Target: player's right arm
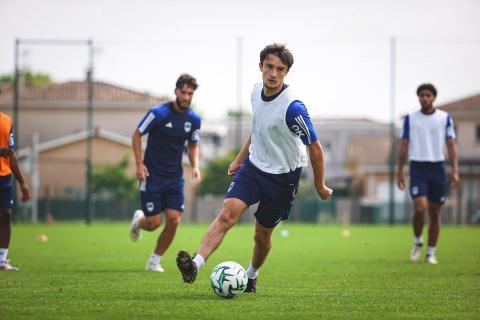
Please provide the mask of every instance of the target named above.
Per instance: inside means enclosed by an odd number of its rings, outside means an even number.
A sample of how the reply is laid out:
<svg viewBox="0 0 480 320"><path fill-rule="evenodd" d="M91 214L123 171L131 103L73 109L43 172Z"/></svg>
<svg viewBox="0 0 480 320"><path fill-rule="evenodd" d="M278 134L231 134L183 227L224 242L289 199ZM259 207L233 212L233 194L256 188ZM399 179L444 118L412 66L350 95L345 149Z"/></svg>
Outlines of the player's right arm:
<svg viewBox="0 0 480 320"><path fill-rule="evenodd" d="M245 160L248 155L249 149L251 142L251 134L248 139L238 154L235 160L229 165L228 170L227 172L229 176L233 176L236 174L243 164Z"/></svg>
<svg viewBox="0 0 480 320"><path fill-rule="evenodd" d="M398 156L397 177L396 177L398 189L404 190L406 186L404 177L403 172L403 168L408 158L409 136L409 115L404 117L404 122L401 137L399 144L398 151Z"/></svg>
<svg viewBox="0 0 480 320"><path fill-rule="evenodd" d="M169 109L160 107L160 109L156 108L153 108L148 111L142 119L135 130L132 136L132 146L134 154L136 166L136 176L139 181L144 181L149 174L148 168L145 165L143 160L142 141L142 136L150 132L154 126L158 124L166 115Z"/></svg>
<svg viewBox="0 0 480 320"><path fill-rule="evenodd" d="M142 181L146 180L145 179L149 174L148 170L144 163L143 163L142 140L142 135L138 128L134 131L134 132L132 136L132 146L134 154L136 166L136 176L138 180Z"/></svg>

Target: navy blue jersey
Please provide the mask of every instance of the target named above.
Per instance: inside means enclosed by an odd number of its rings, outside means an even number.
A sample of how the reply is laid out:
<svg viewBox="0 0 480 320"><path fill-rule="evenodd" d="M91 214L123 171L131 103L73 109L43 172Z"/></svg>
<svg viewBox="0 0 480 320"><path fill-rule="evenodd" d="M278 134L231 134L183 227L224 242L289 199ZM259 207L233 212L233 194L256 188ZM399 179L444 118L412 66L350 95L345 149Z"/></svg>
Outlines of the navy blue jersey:
<svg viewBox="0 0 480 320"><path fill-rule="evenodd" d="M182 164L182 157L185 147L185 143L187 140L191 143L197 143L199 139L199 132L201 124L201 117L190 108L183 113L176 112L173 106L173 102L164 104L153 107L149 111L143 118L137 127L142 135L149 133L144 159L144 163L148 169L151 176L155 177L172 178L181 177L183 173Z"/></svg>

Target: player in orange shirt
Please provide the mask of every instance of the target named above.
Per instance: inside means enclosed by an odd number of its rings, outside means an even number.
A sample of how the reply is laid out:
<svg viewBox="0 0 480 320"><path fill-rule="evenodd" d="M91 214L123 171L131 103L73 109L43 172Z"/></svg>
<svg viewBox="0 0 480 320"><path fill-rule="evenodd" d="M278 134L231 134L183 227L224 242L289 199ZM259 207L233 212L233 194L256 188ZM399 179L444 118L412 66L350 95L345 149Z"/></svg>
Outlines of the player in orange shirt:
<svg viewBox="0 0 480 320"><path fill-rule="evenodd" d="M13 203L13 183L12 174L19 183L22 195L21 199L24 203L30 199L30 191L25 181L21 172L15 152L15 150L12 119L7 115L0 112L0 270L9 271L18 271L19 269L10 265L7 259L8 249L10 241L11 231L10 220L11 222L11 210Z"/></svg>

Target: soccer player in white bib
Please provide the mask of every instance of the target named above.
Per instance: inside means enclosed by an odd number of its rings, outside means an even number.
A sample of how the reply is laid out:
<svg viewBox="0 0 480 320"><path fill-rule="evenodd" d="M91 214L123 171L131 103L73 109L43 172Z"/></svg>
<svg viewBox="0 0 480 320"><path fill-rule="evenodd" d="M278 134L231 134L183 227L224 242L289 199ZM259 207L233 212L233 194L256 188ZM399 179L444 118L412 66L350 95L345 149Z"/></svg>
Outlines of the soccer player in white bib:
<svg viewBox="0 0 480 320"><path fill-rule="evenodd" d="M431 264L438 264L435 253L440 229L440 214L441 208L445 201L448 183L445 171L445 164L444 147L446 143L452 171L450 181L451 187L456 187L459 181L457 154L453 121L449 114L442 110L434 108L433 103L437 95L437 89L431 84L421 84L416 91L422 108L405 116L399 148L397 179L397 185L402 190L406 189L403 173L403 168L408 155L410 180L410 193L413 200L414 210L412 222L415 241L410 257L413 262L419 261L421 254L423 243L422 233L425 214L428 210L429 218L428 244L425 261Z"/></svg>
<svg viewBox="0 0 480 320"><path fill-rule="evenodd" d="M244 145L234 161L228 168L228 174L234 177L227 192L222 210L210 226L193 258L185 249L177 253L177 265L185 282L190 283L194 282L198 272L212 253L218 248L228 230L233 227L246 209L254 203L260 203L255 214L256 220L254 239L253 257L247 270L248 282L245 292L256 292L256 285L260 267L263 265L271 248L271 236L275 227L280 221L288 219L290 209L298 189L301 168L307 166L309 157L313 168L316 189L321 199L326 200L332 196L332 190L325 185L325 166L323 150L311 122L305 105L295 97L290 87L283 82L293 63L293 55L284 45L272 44L261 50L259 66L263 82L255 85L252 91L251 99L253 120L251 136Z"/></svg>

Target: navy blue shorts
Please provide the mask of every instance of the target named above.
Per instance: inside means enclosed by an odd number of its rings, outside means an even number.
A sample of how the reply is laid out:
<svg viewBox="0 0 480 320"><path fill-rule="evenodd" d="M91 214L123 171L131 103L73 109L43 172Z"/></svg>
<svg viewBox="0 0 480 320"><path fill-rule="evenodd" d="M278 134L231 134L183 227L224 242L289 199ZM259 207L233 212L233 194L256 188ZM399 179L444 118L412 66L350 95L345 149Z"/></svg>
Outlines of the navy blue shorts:
<svg viewBox="0 0 480 320"><path fill-rule="evenodd" d="M427 196L428 201L443 204L445 201L445 197L447 193L447 188L448 184L445 169L444 162L426 162L410 161L410 193L412 198Z"/></svg>
<svg viewBox="0 0 480 320"><path fill-rule="evenodd" d="M227 192L225 198L236 198L241 200L249 206L258 202L260 203L255 214L257 220L264 228L274 228L280 221L288 219L290 210L294 199L298 189L301 172L301 167L295 170L284 174L271 174L263 172L252 164L247 158L244 164L234 177Z"/></svg>
<svg viewBox="0 0 480 320"><path fill-rule="evenodd" d="M145 216L153 216L159 214L166 209L171 209L183 212L184 210L184 181L183 177L170 179L171 178L161 178L150 176L147 179L146 183L142 182L140 184L140 190L141 206Z"/></svg>
<svg viewBox="0 0 480 320"><path fill-rule="evenodd" d="M13 204L13 182L12 175L9 175L5 176L0 176L0 207L5 208L12 208Z"/></svg>

